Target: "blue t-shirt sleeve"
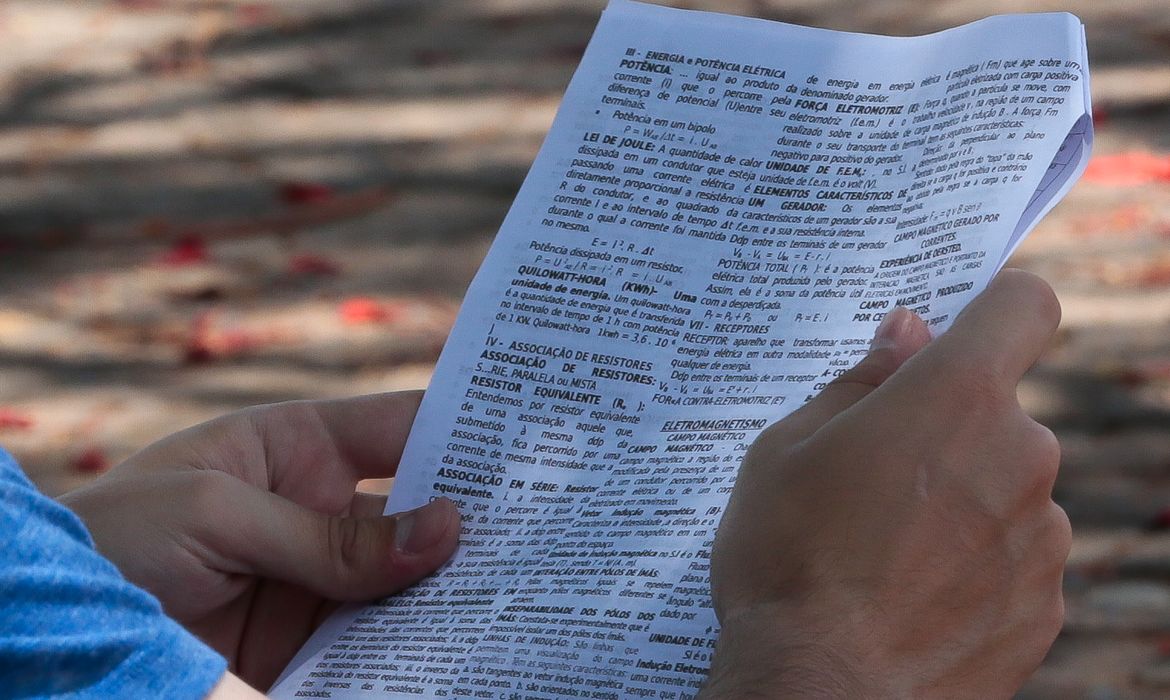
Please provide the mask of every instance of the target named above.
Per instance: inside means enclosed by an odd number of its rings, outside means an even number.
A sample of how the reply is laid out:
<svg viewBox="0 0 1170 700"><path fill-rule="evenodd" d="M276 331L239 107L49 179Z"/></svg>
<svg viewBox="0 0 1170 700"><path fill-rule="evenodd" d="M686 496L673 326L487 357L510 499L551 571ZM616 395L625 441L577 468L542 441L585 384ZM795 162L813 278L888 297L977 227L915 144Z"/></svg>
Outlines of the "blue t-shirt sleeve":
<svg viewBox="0 0 1170 700"><path fill-rule="evenodd" d="M100 556L82 523L73 513L38 491L9 456L0 449L0 693L7 697L131 698L168 698L202 700L226 671L226 661L167 616L154 596L126 581L114 565Z"/></svg>

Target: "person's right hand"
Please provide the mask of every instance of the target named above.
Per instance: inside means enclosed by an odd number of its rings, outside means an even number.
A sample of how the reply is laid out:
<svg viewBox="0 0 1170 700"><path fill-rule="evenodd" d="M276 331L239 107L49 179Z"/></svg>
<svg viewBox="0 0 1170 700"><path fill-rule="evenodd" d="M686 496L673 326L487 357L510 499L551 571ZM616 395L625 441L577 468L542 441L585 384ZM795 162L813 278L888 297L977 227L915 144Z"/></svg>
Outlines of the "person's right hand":
<svg viewBox="0 0 1170 700"><path fill-rule="evenodd" d="M1063 623L1062 572L1072 539L1067 516L1050 498L1059 460L1059 447L1052 433L1026 415L1017 402L1016 383L1042 352L1059 323L1059 304L1046 284L1030 274L1011 270L1001 273L942 336L932 342L922 321L904 309L891 313L868 356L802 408L765 431L749 450L718 533L712 556L712 595L723 628L704 698L920 698L1009 698L1041 662Z"/></svg>

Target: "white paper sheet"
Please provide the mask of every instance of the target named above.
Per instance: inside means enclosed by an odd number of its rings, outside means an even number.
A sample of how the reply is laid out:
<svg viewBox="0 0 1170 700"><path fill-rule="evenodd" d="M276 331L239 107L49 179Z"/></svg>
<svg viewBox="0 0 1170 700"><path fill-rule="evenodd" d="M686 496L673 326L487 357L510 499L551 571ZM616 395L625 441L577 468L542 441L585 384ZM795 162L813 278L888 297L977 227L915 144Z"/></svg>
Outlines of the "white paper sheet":
<svg viewBox="0 0 1170 700"><path fill-rule="evenodd" d="M615 1L606 10L545 143L469 292L410 437L388 511L409 509L443 494L457 501L466 520L460 552L439 574L394 598L342 612L311 641L272 693L275 697L676 698L693 696L703 680L717 631L706 580L709 548L743 453L760 429L790 412L864 355L874 327L894 305L909 306L940 332L990 278L1039 217L1059 200L1083 168L1092 141L1083 28L1071 14L999 16L933 35L905 39L838 33L756 20Z"/></svg>

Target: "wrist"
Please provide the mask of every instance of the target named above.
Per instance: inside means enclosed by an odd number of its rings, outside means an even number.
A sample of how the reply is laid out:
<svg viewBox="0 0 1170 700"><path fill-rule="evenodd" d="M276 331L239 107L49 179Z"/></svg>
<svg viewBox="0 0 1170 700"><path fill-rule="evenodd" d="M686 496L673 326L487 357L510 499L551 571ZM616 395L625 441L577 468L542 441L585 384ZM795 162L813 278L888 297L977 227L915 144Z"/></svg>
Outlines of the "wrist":
<svg viewBox="0 0 1170 700"><path fill-rule="evenodd" d="M880 684L866 672L862 655L845 644L832 641L834 636L824 630L801 625L791 617L752 613L736 616L723 623L707 682L698 696L700 700L721 700L763 698L780 700L789 698L818 699L893 696L878 689Z"/></svg>

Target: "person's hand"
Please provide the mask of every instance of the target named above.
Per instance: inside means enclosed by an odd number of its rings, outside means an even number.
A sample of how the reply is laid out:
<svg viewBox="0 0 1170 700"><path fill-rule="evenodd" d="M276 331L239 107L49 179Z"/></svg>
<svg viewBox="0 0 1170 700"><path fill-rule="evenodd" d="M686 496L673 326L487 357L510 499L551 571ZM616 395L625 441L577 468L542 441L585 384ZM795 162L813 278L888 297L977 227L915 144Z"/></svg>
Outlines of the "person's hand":
<svg viewBox="0 0 1170 700"><path fill-rule="evenodd" d="M337 601L369 600L395 593L432 572L455 552L460 528L460 518L452 502L442 498L410 513L382 518L386 498L354 492L359 479L393 476L422 392L404 392L333 401L293 402L247 409L180 432L142 450L95 482L61 499L87 523L100 552L113 561L128 579L157 595L169 613L228 658L231 669L254 686L266 689Z"/></svg>
<svg viewBox="0 0 1170 700"><path fill-rule="evenodd" d="M717 535L712 556L712 593L722 629L704 698L1008 698L1040 664L1063 622L1062 571L1072 541L1068 517L1050 498L1059 463L1059 447L1052 433L1028 417L1017 403L1016 384L1044 349L1059 322L1059 306L1047 284L1027 273L1006 270L957 318L952 328L932 342L923 321L904 309L891 313L877 334L870 355L802 408L763 432L749 450Z"/></svg>

